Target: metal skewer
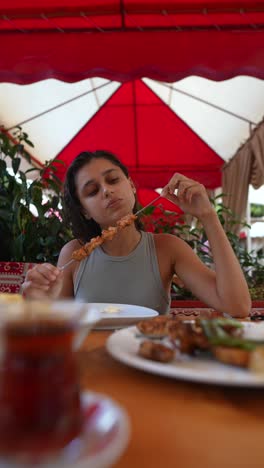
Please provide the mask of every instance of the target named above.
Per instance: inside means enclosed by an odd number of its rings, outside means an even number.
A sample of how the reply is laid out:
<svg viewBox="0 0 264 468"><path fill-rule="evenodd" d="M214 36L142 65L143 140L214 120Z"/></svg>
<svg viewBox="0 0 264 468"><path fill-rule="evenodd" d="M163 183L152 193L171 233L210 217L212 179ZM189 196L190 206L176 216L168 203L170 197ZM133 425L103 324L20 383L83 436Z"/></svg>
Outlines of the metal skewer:
<svg viewBox="0 0 264 468"><path fill-rule="evenodd" d="M61 270L62 271L66 269L64 268L66 268L71 264L77 260L74 259L72 259L70 260L62 266L58 267L60 271Z"/></svg>
<svg viewBox="0 0 264 468"><path fill-rule="evenodd" d="M148 204L144 207L135 213L135 215L137 215L142 212L148 207L152 205L159 199L163 197L160 194L158 197L153 200Z"/></svg>

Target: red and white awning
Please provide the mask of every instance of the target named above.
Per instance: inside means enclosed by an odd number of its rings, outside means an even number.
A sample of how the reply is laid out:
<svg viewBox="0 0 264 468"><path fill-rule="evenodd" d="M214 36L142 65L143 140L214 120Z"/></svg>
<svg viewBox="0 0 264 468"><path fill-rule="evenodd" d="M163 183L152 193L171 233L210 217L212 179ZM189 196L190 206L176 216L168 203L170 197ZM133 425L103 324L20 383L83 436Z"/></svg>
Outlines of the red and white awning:
<svg viewBox="0 0 264 468"><path fill-rule="evenodd" d="M1 43L0 66L0 81L24 84L50 78L54 78L68 82L74 82L95 76L122 82L143 77L169 82L173 82L191 75L197 75L216 80L226 79L239 75L247 75L264 78L264 5L262 0L84 0L1 0L0 9L0 29Z"/></svg>

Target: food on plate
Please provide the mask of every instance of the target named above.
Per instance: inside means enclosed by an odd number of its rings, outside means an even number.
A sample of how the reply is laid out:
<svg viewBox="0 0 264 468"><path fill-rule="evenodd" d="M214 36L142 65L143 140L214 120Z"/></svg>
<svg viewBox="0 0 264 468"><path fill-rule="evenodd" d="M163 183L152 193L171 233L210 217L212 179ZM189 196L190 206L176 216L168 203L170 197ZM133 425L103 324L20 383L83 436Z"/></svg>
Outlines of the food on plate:
<svg viewBox="0 0 264 468"><path fill-rule="evenodd" d="M129 214L120 219L117 223L117 227L110 227L102 231L101 236L94 237L80 248L76 250L72 253L72 259L79 261L83 260L85 257L89 256L94 249L101 245L104 241L108 240L112 240L118 231L133 223L137 218L137 216L133 214Z"/></svg>
<svg viewBox="0 0 264 468"><path fill-rule="evenodd" d="M177 342L177 346L182 353L191 354L197 349L208 350L210 346L207 338L203 332L201 326L198 321L185 322L181 321L181 322L174 321L169 323L168 328L168 336L173 342Z"/></svg>
<svg viewBox="0 0 264 468"><path fill-rule="evenodd" d="M217 318L206 319L202 318L183 322L169 316L163 316L141 322L136 326L141 332L149 337L155 338L155 332L161 339L157 342L149 341L153 346L143 341L140 345L138 352L140 356L156 361L165 362L170 362L161 360L158 353L159 346L161 346L164 353L168 348L168 355L172 350L172 346L179 357L181 354L194 356L199 353L200 358L204 352L208 353L217 360L225 364L242 367L251 370L255 372L264 373L264 334L262 339L250 336L246 336L245 329L242 323L235 319Z"/></svg>
<svg viewBox="0 0 264 468"><path fill-rule="evenodd" d="M170 323L176 321L175 318L169 315L165 315L163 316L158 316L154 318L140 321L137 325L138 330L144 335L148 337L164 337L168 335L168 327Z"/></svg>
<svg viewBox="0 0 264 468"><path fill-rule="evenodd" d="M23 298L21 294L13 293L0 293L0 305L2 304L9 303L13 303L22 302L23 300Z"/></svg>
<svg viewBox="0 0 264 468"><path fill-rule="evenodd" d="M109 305L110 306L105 307L102 312L111 313L119 313L122 309L120 307Z"/></svg>
<svg viewBox="0 0 264 468"><path fill-rule="evenodd" d="M259 346L254 350L253 350L250 356L249 365L250 370L251 370L256 373L260 374L264 374L264 346Z"/></svg>
<svg viewBox="0 0 264 468"><path fill-rule="evenodd" d="M162 344L153 342L149 340L142 341L139 347L139 355L147 359L148 359L161 362L169 362L173 360L175 356L175 350L172 349Z"/></svg>
<svg viewBox="0 0 264 468"><path fill-rule="evenodd" d="M249 365L251 352L247 350L243 349L229 347L219 346L214 346L216 347L212 347L212 352L216 359L226 364L247 368Z"/></svg>

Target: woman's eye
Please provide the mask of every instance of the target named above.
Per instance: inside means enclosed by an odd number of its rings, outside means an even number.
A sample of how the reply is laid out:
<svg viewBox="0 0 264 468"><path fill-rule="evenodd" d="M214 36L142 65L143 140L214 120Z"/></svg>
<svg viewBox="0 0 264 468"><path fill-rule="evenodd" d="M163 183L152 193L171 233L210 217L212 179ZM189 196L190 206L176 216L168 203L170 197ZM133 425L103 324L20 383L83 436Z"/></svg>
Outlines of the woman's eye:
<svg viewBox="0 0 264 468"><path fill-rule="evenodd" d="M112 184L117 183L119 181L119 177L115 178L112 179L108 181L110 182L108 183Z"/></svg>
<svg viewBox="0 0 264 468"><path fill-rule="evenodd" d="M98 189L95 189L87 193L87 195L88 197L96 195L98 191Z"/></svg>

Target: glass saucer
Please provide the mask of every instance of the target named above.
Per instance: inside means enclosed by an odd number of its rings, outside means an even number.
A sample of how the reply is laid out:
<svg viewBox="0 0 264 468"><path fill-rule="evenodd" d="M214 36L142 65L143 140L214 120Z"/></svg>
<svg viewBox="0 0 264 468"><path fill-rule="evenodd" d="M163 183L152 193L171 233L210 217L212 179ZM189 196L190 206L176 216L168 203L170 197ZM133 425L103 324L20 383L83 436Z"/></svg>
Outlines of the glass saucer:
<svg viewBox="0 0 264 468"><path fill-rule="evenodd" d="M128 416L124 409L111 399L104 395L91 392L82 392L81 397L81 401L84 418L83 429L79 437L75 439L57 454L53 454L41 459L31 459L28 454L25 460L21 455L14 458L0 457L0 468L73 468L103 468L110 467L119 457L125 449L129 440L130 432L130 426Z"/></svg>

